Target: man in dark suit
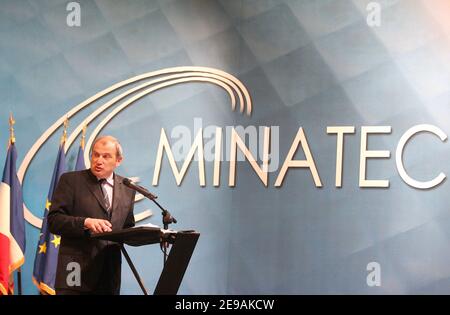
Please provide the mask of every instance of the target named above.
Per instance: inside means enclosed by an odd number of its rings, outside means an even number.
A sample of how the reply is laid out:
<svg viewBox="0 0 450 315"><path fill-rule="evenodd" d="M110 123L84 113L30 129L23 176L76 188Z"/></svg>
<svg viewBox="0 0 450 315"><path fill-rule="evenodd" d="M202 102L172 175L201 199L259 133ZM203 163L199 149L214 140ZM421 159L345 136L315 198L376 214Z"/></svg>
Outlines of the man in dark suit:
<svg viewBox="0 0 450 315"><path fill-rule="evenodd" d="M61 176L53 196L48 219L49 230L53 233L61 236L61 240L55 284L56 294L119 294L121 278L121 252L118 244L112 242L90 239L89 234L113 231L135 226L133 211L135 192L122 184L122 177L114 173L114 169L120 165L123 159L122 150L119 142L114 137L104 136L99 138L94 142L91 155L91 168L86 170L66 173Z"/></svg>

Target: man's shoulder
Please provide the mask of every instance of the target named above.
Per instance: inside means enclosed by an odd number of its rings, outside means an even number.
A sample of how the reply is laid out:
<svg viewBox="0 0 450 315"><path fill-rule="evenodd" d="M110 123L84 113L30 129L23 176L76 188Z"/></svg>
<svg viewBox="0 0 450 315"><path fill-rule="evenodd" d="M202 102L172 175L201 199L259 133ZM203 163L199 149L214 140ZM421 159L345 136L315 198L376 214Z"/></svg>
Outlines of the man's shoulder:
<svg viewBox="0 0 450 315"><path fill-rule="evenodd" d="M118 181L122 182L125 177L120 175L116 173L114 173L114 175Z"/></svg>
<svg viewBox="0 0 450 315"><path fill-rule="evenodd" d="M114 178L115 183L117 183L122 187L126 190L125 191L130 193L131 194L135 194L136 192L136 191L130 188L125 185L123 185L123 181L126 177L119 175L116 173L114 173L115 179Z"/></svg>
<svg viewBox="0 0 450 315"><path fill-rule="evenodd" d="M125 177L120 175L116 173L114 173L114 182L117 183L118 183L122 186L123 186L127 187L124 185L121 185L122 184L123 184L123 181Z"/></svg>
<svg viewBox="0 0 450 315"><path fill-rule="evenodd" d="M88 173L89 171L87 168L86 170L74 171L69 171L62 174L61 177L62 178L69 180L75 180L73 179L85 177L89 175Z"/></svg>

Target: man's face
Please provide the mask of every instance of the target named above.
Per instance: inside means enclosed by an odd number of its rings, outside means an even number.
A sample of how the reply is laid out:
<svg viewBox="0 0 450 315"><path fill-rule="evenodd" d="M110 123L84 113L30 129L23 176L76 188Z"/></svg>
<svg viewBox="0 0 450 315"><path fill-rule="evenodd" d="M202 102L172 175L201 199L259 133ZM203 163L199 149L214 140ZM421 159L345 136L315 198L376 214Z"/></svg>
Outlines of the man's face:
<svg viewBox="0 0 450 315"><path fill-rule="evenodd" d="M101 178L106 178L110 176L113 172L115 168L121 164L122 158L117 157L116 152L116 148L114 142L106 140L97 142L93 148L91 158L91 171L96 177Z"/></svg>

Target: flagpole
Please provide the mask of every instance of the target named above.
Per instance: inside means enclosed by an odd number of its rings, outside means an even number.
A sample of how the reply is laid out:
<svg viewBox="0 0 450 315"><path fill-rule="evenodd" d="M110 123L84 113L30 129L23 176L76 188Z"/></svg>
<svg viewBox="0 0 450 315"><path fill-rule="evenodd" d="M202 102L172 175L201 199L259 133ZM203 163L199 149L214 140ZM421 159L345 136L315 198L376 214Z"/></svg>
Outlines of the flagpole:
<svg viewBox="0 0 450 315"><path fill-rule="evenodd" d="M18 295L22 295L22 280L21 273L21 269L20 267L17 271L18 288Z"/></svg>
<svg viewBox="0 0 450 315"><path fill-rule="evenodd" d="M14 127L15 121L11 112L10 111L9 124L9 130L10 134L8 142L8 149L9 147L9 146L15 143Z"/></svg>
<svg viewBox="0 0 450 315"><path fill-rule="evenodd" d="M62 136L60 141L61 145L65 145L65 143L67 139L67 129L69 124L69 120L67 115L66 118L63 125L64 125L63 135Z"/></svg>
<svg viewBox="0 0 450 315"><path fill-rule="evenodd" d="M81 143L80 144L81 147L84 151L85 145L85 140L87 128L87 125L84 125L82 131Z"/></svg>
<svg viewBox="0 0 450 315"><path fill-rule="evenodd" d="M15 120L14 120L12 112L10 112L9 121L9 132L10 132L8 144L8 148L13 144L14 144L16 140L15 137L14 132L14 128ZM18 295L22 295L22 283L21 270L20 266L17 270L17 274L18 290Z"/></svg>

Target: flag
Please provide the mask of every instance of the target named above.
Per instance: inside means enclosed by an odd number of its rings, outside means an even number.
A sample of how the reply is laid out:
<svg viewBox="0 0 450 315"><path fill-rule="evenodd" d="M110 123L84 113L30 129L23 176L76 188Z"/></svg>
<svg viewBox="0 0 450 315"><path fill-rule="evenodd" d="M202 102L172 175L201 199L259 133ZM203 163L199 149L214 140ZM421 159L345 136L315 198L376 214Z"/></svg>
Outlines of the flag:
<svg viewBox="0 0 450 315"><path fill-rule="evenodd" d="M0 184L0 294L14 294L13 272L20 267L24 263L25 243L25 222L24 218L22 190L16 171L16 165L17 153L14 142L10 140L2 180Z"/></svg>
<svg viewBox="0 0 450 315"><path fill-rule="evenodd" d="M86 127L84 128L83 129L83 133L82 138L79 149L78 153L75 167L75 171L83 170L87 168L86 167L84 159L84 151L85 143L84 143Z"/></svg>
<svg viewBox="0 0 450 315"><path fill-rule="evenodd" d="M86 169L85 163L84 160L84 148L81 146L80 145L78 153L75 167L75 171L83 170Z"/></svg>
<svg viewBox="0 0 450 315"><path fill-rule="evenodd" d="M66 171L66 166L64 148L64 142L62 142L60 146L53 173L52 179L47 198L44 212L44 216L42 224L41 231L35 258L33 274L33 281L39 289L41 293L53 295L55 294L55 280L59 248L61 237L53 234L48 230L47 217L51 204L51 198L61 175Z"/></svg>

